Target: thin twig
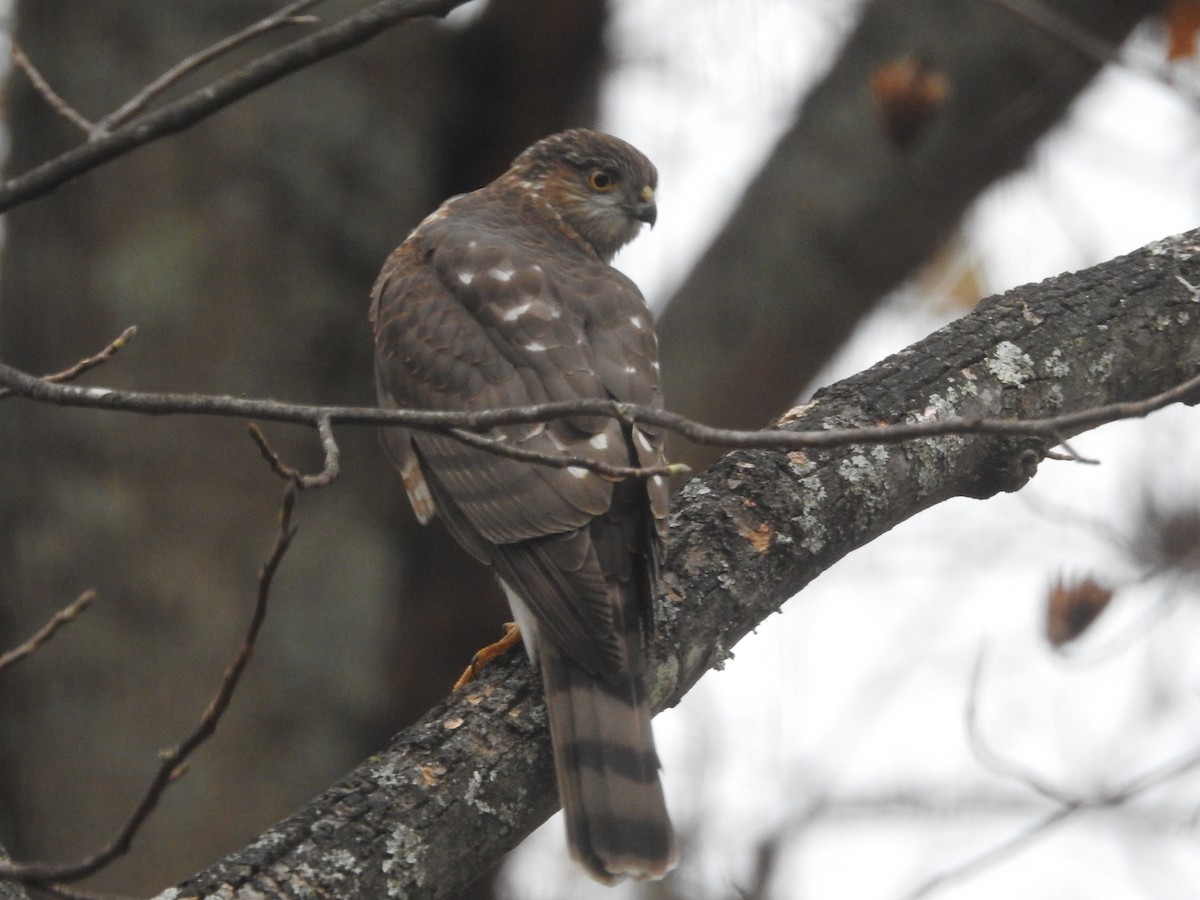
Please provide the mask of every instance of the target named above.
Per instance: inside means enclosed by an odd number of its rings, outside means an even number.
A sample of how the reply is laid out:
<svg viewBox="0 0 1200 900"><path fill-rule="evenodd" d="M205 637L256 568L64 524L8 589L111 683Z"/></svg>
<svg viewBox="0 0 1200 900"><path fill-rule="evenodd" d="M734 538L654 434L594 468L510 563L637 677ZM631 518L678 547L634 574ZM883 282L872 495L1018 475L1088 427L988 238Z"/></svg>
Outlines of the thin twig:
<svg viewBox="0 0 1200 900"><path fill-rule="evenodd" d="M67 369L53 374L42 376L42 380L54 383L65 383L73 380L83 373L108 361L132 339L137 334L137 326L130 326L102 350L94 355L84 358ZM0 388L0 400L15 393L12 389Z"/></svg>
<svg viewBox="0 0 1200 900"><path fill-rule="evenodd" d="M300 486L304 488L318 488L327 486L337 477L340 471L340 451L333 434L332 424L327 416L322 416L317 419L317 426L324 453L324 466L323 471L314 476L304 476L301 480Z"/></svg>
<svg viewBox="0 0 1200 900"><path fill-rule="evenodd" d="M89 589L68 605L54 614L49 621L30 638L15 648L0 655L0 673L33 654L56 634L60 629L73 620L89 606L98 596L96 591Z"/></svg>
<svg viewBox="0 0 1200 900"><path fill-rule="evenodd" d="M1119 65L1161 84L1194 104L1199 98L1176 78L1172 74L1169 67L1149 67L1144 63L1135 67L1121 52L1120 47L1097 36L1080 23L1058 11L1042 0L991 0L1014 15L1027 21L1047 34L1058 39L1066 46L1078 51L1102 65Z"/></svg>
<svg viewBox="0 0 1200 900"><path fill-rule="evenodd" d="M305 475L283 462L279 456L269 445L263 432L253 423L248 424L248 430L263 456L276 474L292 483L300 490L325 487L333 482L340 473L340 449L337 445L328 416L320 416L316 423L325 456L323 470L315 475Z"/></svg>
<svg viewBox="0 0 1200 900"><path fill-rule="evenodd" d="M265 18L183 60L145 86L117 109L103 118L90 129L89 138L94 140L105 135L137 114L154 98L186 76L213 60L246 43L255 37L282 26L300 24L310 24L320 21L314 17L300 17L295 14L324 0L297 0Z"/></svg>
<svg viewBox="0 0 1200 900"><path fill-rule="evenodd" d="M443 16L468 0L376 0L367 7L319 31L254 60L179 99L134 118L108 132L0 184L0 212L39 196L99 166L163 136L179 132L246 96L286 76L364 42L406 20L427 16Z"/></svg>
<svg viewBox="0 0 1200 900"><path fill-rule="evenodd" d="M1075 21L1038 0L992 0L998 5L1060 40L1068 46L1103 64L1121 63L1119 48L1100 38Z"/></svg>
<svg viewBox="0 0 1200 900"><path fill-rule="evenodd" d="M12 39L10 46L13 62L29 79L34 89L59 116L89 135L95 126L89 120L77 111L58 94L41 74L16 41Z"/></svg>
<svg viewBox="0 0 1200 900"><path fill-rule="evenodd" d="M903 900L920 900L953 883L967 879L1017 853L1042 835L1066 821L1082 809L1082 804L1059 808L1030 824L1009 838L957 867L945 871L925 881L910 893L904 895Z"/></svg>
<svg viewBox="0 0 1200 900"><path fill-rule="evenodd" d="M115 339L98 353L83 359L67 369L53 374L43 376L43 380L55 383L64 383L72 381L85 372L101 365L109 360L129 342L137 333L137 325L128 327Z"/></svg>
<svg viewBox="0 0 1200 900"><path fill-rule="evenodd" d="M323 416L332 424L392 425L444 433L459 429L482 433L496 426L534 423L581 415L600 415L662 427L696 443L733 448L781 449L786 450L842 447L853 444L893 444L916 439L953 435L1001 435L1034 437L1058 443L1064 436L1114 421L1142 417L1177 402L1194 402L1200 394L1200 375L1143 400L1112 403L1058 416L1023 420L985 417L960 417L885 425L813 430L767 429L761 431L712 428L665 410L601 400L579 400L474 412L428 411L347 406L321 406L219 395L140 392L50 383L0 363L0 384L29 399L57 405L126 411L151 415L195 415L258 419L316 426ZM640 471L631 467L622 474L635 475Z"/></svg>
<svg viewBox="0 0 1200 900"><path fill-rule="evenodd" d="M612 480L621 480L627 478L673 477L690 474L690 468L682 464L670 464L659 466L638 467L614 465L590 458L571 455L554 456L518 447L461 429L449 429L447 435L466 445L479 448L491 453L520 461L530 462L552 468L583 468Z"/></svg>
<svg viewBox="0 0 1200 900"><path fill-rule="evenodd" d="M1159 786L1184 775L1200 766L1200 747L1128 780L1123 786L1094 798L1073 800L1052 811L1042 818L1031 823L1006 840L953 868L932 877L904 896L903 900L920 900L951 884L967 879L1017 853L1042 835L1080 813L1089 810L1119 806L1152 788Z"/></svg>
<svg viewBox="0 0 1200 900"><path fill-rule="evenodd" d="M1120 806L1150 789L1159 786L1183 775L1200 766L1200 746L1129 779L1123 785L1091 798L1068 797L1019 766L1003 761L998 766L988 765L994 771L1018 779L1043 795L1057 802L1057 808L1025 826L1007 839L975 856L926 880L911 892L904 895L903 900L920 900L952 884L968 879L1018 853L1046 833L1084 811ZM973 703L978 686L978 674L981 664L977 662L971 694ZM1000 759L994 756L989 762Z"/></svg>
<svg viewBox="0 0 1200 900"><path fill-rule="evenodd" d="M1001 777L1018 781L1040 795L1062 806L1070 806L1079 803L1079 798L1068 795L1032 770L1013 760L1004 758L988 744L982 734L979 723L979 710L986 653L982 648L977 656L972 672L964 716L969 747L977 761L987 770Z"/></svg>
<svg viewBox="0 0 1200 900"><path fill-rule="evenodd" d="M197 727L179 743L159 755L159 767L138 804L113 840L101 850L77 862L59 865L40 863L0 863L0 876L28 883L73 882L94 874L128 851L133 839L146 819L154 809L168 786L181 775L188 759L214 732L229 703L252 653L266 614L270 589L274 575L296 532L290 521L296 493L294 487L289 486L284 494L275 544L259 574L257 596L253 614L242 644L224 675L219 688L202 715Z"/></svg>
<svg viewBox="0 0 1200 900"><path fill-rule="evenodd" d="M1062 451L1051 451L1046 454L1048 458L1057 460L1074 462L1086 465L1096 466L1100 464L1099 460L1083 456L1074 449L1069 442L1065 441L1060 444Z"/></svg>
<svg viewBox="0 0 1200 900"><path fill-rule="evenodd" d="M271 30L288 25L312 24L319 21L316 17L295 15L301 11L324 0L296 0L284 8L184 59L145 86L118 108L94 124L80 114L57 93L24 52L15 40L10 43L14 64L26 74L34 88L59 115L86 133L90 141L98 139L142 111L149 102L183 78L224 54Z"/></svg>

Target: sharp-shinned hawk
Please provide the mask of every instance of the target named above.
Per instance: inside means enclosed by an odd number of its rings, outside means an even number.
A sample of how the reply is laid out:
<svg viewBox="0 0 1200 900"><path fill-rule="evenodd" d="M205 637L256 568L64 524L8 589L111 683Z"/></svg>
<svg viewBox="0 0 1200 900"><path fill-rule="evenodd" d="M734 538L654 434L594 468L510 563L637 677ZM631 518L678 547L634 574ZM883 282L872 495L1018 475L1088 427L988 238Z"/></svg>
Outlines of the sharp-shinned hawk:
<svg viewBox="0 0 1200 900"><path fill-rule="evenodd" d="M376 377L380 402L385 407L469 411L598 398L659 408L662 404L656 336L638 287L609 264L615 252L655 219L656 169L640 151L612 136L578 128L543 139L518 156L508 171L482 189L452 198L422 222L387 260L373 289L371 316L376 338ZM401 474L414 510L423 523L439 512L451 534L476 558L496 568L530 656L542 669L559 790L571 851L599 881L660 877L675 865L675 840L660 785L644 679L645 636L650 628L667 528L668 492L665 478L610 480L582 467L554 468L491 454L442 435L387 427L383 442ZM661 431L607 417L578 415L541 424L498 427L488 433L492 441L550 456L586 457L622 467L665 464Z"/></svg>

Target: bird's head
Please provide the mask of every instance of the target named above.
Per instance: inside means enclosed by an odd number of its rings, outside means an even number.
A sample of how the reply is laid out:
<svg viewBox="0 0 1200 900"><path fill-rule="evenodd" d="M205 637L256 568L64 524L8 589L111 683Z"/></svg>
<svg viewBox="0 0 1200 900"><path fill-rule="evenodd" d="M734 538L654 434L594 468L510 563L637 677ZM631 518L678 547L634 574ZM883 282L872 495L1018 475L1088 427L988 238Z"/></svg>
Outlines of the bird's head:
<svg viewBox="0 0 1200 900"><path fill-rule="evenodd" d="M657 216L655 197L657 172L653 164L633 146L611 135L586 129L574 129L544 138L524 151L513 163L511 173L541 195L556 213L606 260L637 235L643 223L653 226Z"/></svg>

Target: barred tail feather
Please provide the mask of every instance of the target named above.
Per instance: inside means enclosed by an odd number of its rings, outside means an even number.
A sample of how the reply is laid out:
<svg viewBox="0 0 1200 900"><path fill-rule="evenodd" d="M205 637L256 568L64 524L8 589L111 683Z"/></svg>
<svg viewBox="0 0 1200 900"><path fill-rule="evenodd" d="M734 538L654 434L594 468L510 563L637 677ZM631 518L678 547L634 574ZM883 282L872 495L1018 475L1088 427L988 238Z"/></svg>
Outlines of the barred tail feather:
<svg viewBox="0 0 1200 900"><path fill-rule="evenodd" d="M568 841L572 853L595 878L607 884L623 878L659 879L675 866L677 858L674 833L668 815L659 778L659 764L652 738L649 707L639 672L626 672L620 683L611 682L580 667L543 641L538 649L544 679L559 792L565 815Z"/></svg>

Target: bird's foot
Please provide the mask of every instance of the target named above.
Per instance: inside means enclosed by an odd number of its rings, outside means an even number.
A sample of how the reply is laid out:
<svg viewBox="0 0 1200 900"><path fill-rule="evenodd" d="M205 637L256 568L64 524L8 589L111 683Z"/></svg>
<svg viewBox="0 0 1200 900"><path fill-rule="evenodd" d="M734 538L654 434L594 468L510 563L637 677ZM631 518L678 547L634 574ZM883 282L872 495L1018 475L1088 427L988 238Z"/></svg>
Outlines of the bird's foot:
<svg viewBox="0 0 1200 900"><path fill-rule="evenodd" d="M458 690L475 680L480 670L491 661L520 643L522 639L520 630L516 622L506 622L504 626L504 634L498 641L486 646L475 653L470 663L454 684L454 690Z"/></svg>

